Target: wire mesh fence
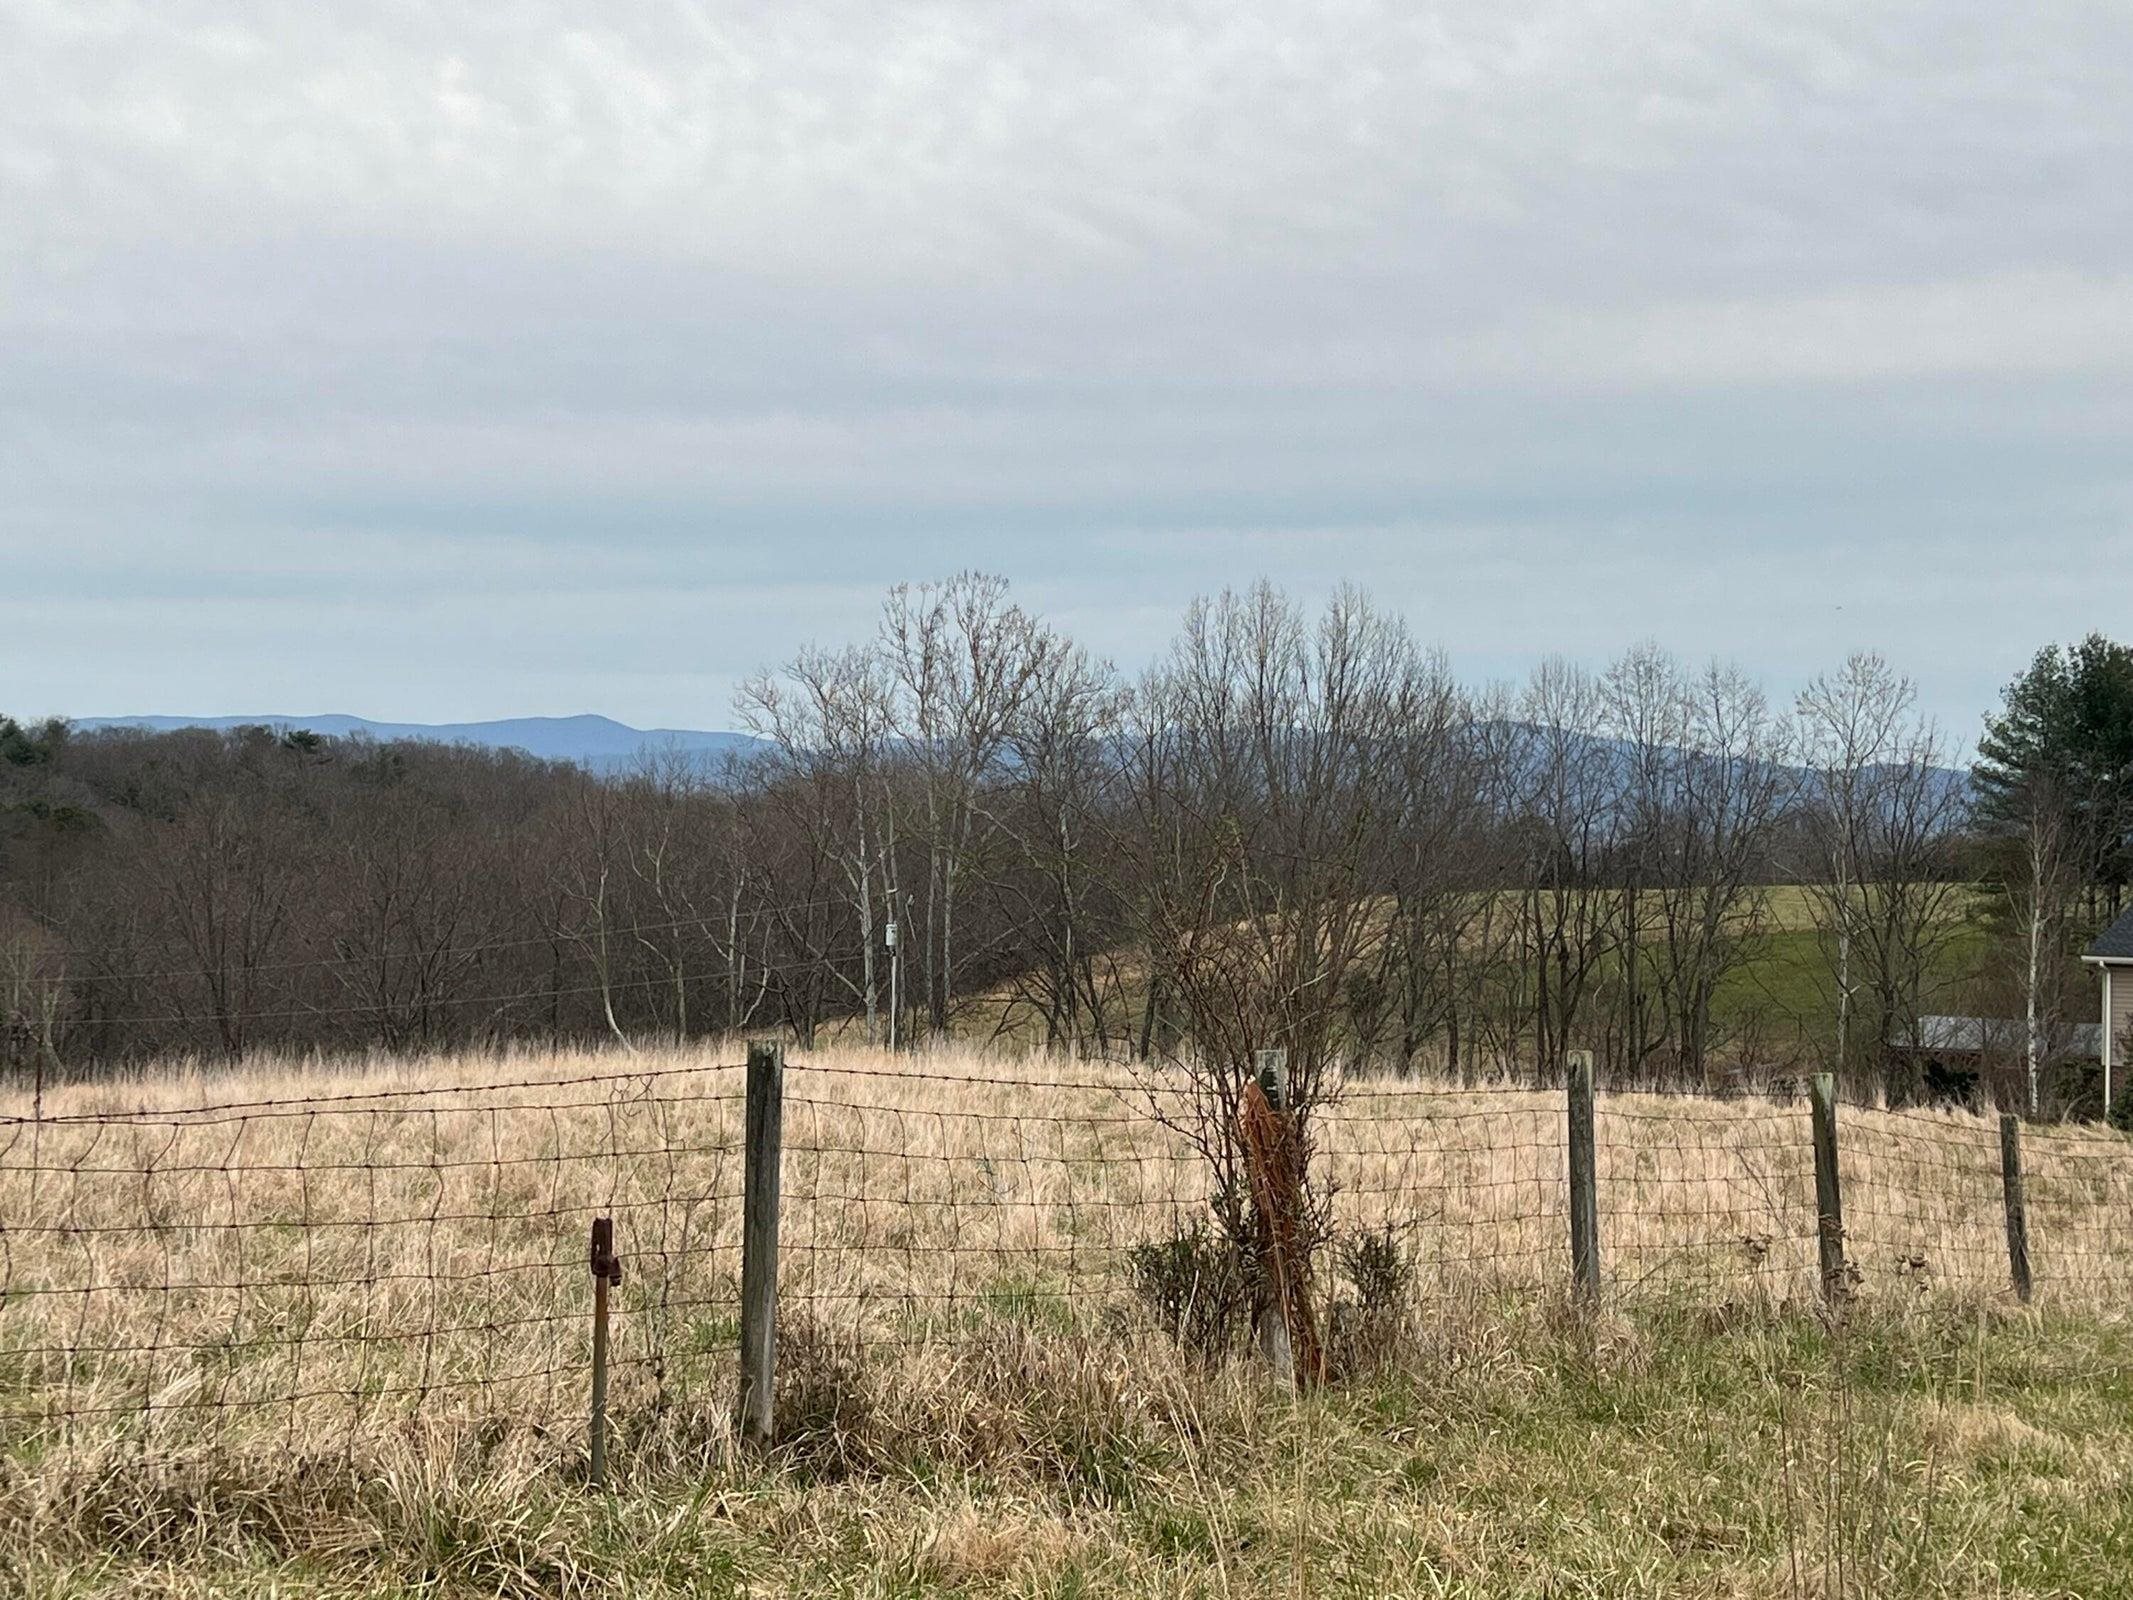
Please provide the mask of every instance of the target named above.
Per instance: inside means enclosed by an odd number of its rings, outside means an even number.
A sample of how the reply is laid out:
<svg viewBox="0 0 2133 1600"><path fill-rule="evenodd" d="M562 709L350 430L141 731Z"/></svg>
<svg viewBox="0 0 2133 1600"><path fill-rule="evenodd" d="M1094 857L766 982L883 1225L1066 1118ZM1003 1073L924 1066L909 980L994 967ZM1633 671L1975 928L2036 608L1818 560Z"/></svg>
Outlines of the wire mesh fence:
<svg viewBox="0 0 2133 1600"><path fill-rule="evenodd" d="M731 1416L740 1317L746 1102L738 1063L218 1103L125 1108L96 1090L0 1120L0 1432L13 1452L113 1439L141 1449L271 1447L353 1453L367 1437L427 1426L536 1437L561 1455L581 1451L591 1358L590 1223L609 1217L626 1272L615 1292L610 1405L632 1419ZM859 1348L960 1340L993 1326L1096 1335L1161 1316L1142 1271L1150 1255L1207 1228L1213 1195L1193 1090L1180 1080L1118 1067L1018 1074L801 1059L784 1073L779 1318ZM1458 1302L1560 1300L1569 1288L1571 1170L1562 1090L1355 1082L1309 1114L1310 1173L1326 1210L1318 1295L1338 1301L1348 1245L1383 1240L1404 1315L1422 1320ZM1613 1301L1812 1301L1820 1294L1814 1146L1803 1102L1606 1093L1597 1098L1594 1175L1606 1295ZM1839 1142L1848 1298L2011 1294L2006 1191L1998 1129L1970 1114L1844 1108ZM2040 1302L2122 1310L2133 1284L2133 1142L2099 1129L2036 1126L2025 1132L2029 1250Z"/></svg>
<svg viewBox="0 0 2133 1600"><path fill-rule="evenodd" d="M2133 1305L2133 1248L2129 1248L2129 1234L2133 1234L2133 1145L2123 1135L2077 1126L2037 1125L2024 1130L2028 1217L2028 1248L2040 1294L2072 1303L2126 1308Z"/></svg>
<svg viewBox="0 0 2133 1600"><path fill-rule="evenodd" d="M684 1384L695 1374L680 1330L729 1307L740 1173L735 1073L716 1068L139 1111L81 1111L0 1125L0 1423L16 1438L99 1427L214 1441L278 1431L310 1448L331 1439L352 1450L367 1432L443 1406L457 1416L504 1421L577 1415L588 1359L586 1235L593 1215L613 1215L647 1269L615 1361Z"/></svg>

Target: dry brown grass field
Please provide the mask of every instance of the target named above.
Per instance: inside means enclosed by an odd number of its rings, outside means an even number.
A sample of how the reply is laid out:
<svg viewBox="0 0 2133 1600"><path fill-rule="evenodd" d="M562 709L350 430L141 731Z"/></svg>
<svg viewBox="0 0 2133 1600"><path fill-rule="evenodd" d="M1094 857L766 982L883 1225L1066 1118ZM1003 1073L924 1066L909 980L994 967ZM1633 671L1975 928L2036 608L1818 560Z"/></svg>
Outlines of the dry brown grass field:
<svg viewBox="0 0 2133 1600"><path fill-rule="evenodd" d="M1207 1214L1208 1177L1173 1123L1184 1106L1173 1082L1105 1065L838 1050L790 1057L785 1086L780 1447L758 1460L733 1444L742 1092L738 1047L702 1053L457 1059L339 1071L263 1064L235 1074L178 1071L0 1101L0 1570L27 1592L208 1592L294 1558L286 1583L303 1592L719 1592L815 1583L845 1592L1852 1592L1964 1592L1999 1525L1899 1583L1900 1531L1934 1505L1912 1462L1936 1428L1984 1429L1992 1451L2079 1460L2118 1539L2133 1538L2124 1430L2071 1444L1991 1395L1992 1370L2073 1362L2083 1396L2122 1387L2122 1316L2133 1295L2133 1147L2100 1130L2034 1127L2026 1135L2036 1305L2010 1294L1996 1123L1968 1114L1845 1108L1840 1123L1853 1306L1833 1319L1818 1307L1809 1121L1804 1104L1608 1094L1598 1112L1604 1309L1569 1318L1563 1098L1555 1092L1358 1080L1314 1122L1315 1170L1330 1192L1333 1235L1319 1274L1338 1370L1319 1396L1278 1397L1248 1359L1180 1350L1134 1287L1133 1251L1184 1235ZM1527 1523L1553 1492L1545 1471L1499 1527L1475 1521L1515 1476L1485 1435L1438 1459L1470 1417L1564 1393L1538 1457L1667 1373L1663 1428L1607 1448L1661 1465L1745 1405L1766 1452L1705 1473L1720 1500L1780 1494L1789 1508L1711 1505L1687 1534L1636 1517L1555 1552ZM615 1297L614 1496L583 1488L591 1293L586 1234L593 1216L612 1216L626 1272ZM1594 1560L1618 1578L1687 1540L1666 1570L1705 1587L1545 1587ZM1378 1520L1342 1563L1313 1518Z"/></svg>

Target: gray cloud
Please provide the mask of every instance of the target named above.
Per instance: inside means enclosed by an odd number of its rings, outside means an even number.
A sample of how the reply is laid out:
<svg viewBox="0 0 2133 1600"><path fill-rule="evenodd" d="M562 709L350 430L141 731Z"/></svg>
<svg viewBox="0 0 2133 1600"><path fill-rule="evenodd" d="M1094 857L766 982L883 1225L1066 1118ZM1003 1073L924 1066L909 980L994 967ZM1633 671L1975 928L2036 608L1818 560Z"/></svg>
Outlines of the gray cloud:
<svg viewBox="0 0 2133 1600"><path fill-rule="evenodd" d="M12 616L0 640L0 707L85 713L282 706L425 719L595 709L641 723L722 723L732 677L800 640L863 630L881 584L980 563L1126 662L1145 654L1192 591L1264 571L1307 590L1360 579L1479 676L1561 649L1597 658L1641 637L1739 656L1783 686L1858 643L1887 649L1962 730L2037 642L2119 622L2133 537L2132 14L2112 3L1578 4L1126 7L495 5L461 16L430 8L0 0L0 541Z"/></svg>

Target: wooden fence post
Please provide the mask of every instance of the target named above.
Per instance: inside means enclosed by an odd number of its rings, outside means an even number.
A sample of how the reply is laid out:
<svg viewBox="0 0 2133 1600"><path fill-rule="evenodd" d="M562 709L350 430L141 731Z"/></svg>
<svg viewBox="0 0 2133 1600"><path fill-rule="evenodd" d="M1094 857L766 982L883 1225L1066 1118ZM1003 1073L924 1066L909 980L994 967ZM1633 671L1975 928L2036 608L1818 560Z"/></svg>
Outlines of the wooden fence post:
<svg viewBox="0 0 2133 1600"><path fill-rule="evenodd" d="M1600 1253L1597 1206L1594 1059L1589 1049L1568 1052L1567 1088L1570 1237L1574 1289L1577 1299L1588 1306L1597 1302L1600 1290Z"/></svg>
<svg viewBox="0 0 2133 1600"><path fill-rule="evenodd" d="M2013 1113L2004 1113L2000 1119L2001 1153L2006 1227L2012 1283L2019 1300L2025 1304L2030 1302L2033 1288L2026 1213L2026 1197L2022 1163L2020 1119Z"/></svg>
<svg viewBox="0 0 2133 1600"><path fill-rule="evenodd" d="M1848 1292L1836 1124L1836 1081L1833 1073L1823 1072L1813 1077L1811 1098L1820 1273L1824 1300L1833 1306L1842 1303Z"/></svg>
<svg viewBox="0 0 2133 1600"><path fill-rule="evenodd" d="M1293 1289L1286 1282L1271 1284L1271 1303L1260 1310L1256 1332L1262 1356L1282 1384L1293 1387L1297 1377L1294 1345L1290 1327L1288 1298ZM1254 1077L1276 1119L1284 1118L1290 1109L1287 1049L1273 1048L1255 1051ZM1282 1261L1279 1242L1269 1237L1266 1263L1274 1266L1278 1277ZM1274 1204L1280 1203L1279 1174L1267 1173L1263 1180L1277 1186L1272 1192Z"/></svg>
<svg viewBox="0 0 2133 1600"><path fill-rule="evenodd" d="M783 1045L773 1041L751 1041L747 1049L742 1260L740 1323L740 1428L744 1441L764 1446L772 1439L782 1130Z"/></svg>
<svg viewBox="0 0 2133 1600"><path fill-rule="evenodd" d="M609 1289L622 1283L622 1267L614 1248L612 1218L598 1217L591 1222L589 1263L594 1282L594 1306L589 1443L589 1478L595 1488L606 1487L606 1403L609 1336Z"/></svg>

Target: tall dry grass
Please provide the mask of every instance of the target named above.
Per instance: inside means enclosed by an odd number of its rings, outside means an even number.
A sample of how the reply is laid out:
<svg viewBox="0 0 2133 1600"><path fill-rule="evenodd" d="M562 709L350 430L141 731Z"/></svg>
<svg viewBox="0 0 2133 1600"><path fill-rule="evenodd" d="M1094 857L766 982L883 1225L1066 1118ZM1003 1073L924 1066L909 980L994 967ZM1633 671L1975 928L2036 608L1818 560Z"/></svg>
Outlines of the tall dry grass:
<svg viewBox="0 0 2133 1600"><path fill-rule="evenodd" d="M713 1461L730 1449L740 1221L742 1073L734 1049L625 1056L457 1058L332 1071L289 1064L144 1076L0 1102L0 1458L9 1474L0 1517L86 1516L118 1478L150 1470L213 1480L226 1495L255 1484L570 1474L582 1459L590 1329L589 1221L612 1215L627 1273L615 1300L615 1457L625 1474ZM1185 1232L1208 1211L1202 1162L1162 1114L1179 1110L1172 1086L1115 1066L998 1061L952 1049L912 1058L841 1049L791 1058L786 1082L783 1289L790 1422L834 1453L853 1404L927 1403L929 1426L1000 1432L941 1384L1003 1382L1001 1370L1056 1364L1057 1387L1114 1406L1113 1366L1149 1371L1150 1323L1129 1292L1126 1252ZM1313 1143L1338 1237L1391 1239L1407 1267L1394 1319L1421 1333L1443 1319L1560 1302L1568 1274L1563 1103L1553 1092L1363 1081L1318 1115ZM1603 1097L1599 1117L1601 1229L1608 1291L1620 1304L1666 1300L1719 1311L1816 1296L1812 1161L1803 1105L1625 1095ZM2008 1275L1995 1126L1972 1114L1846 1109L1842 1127L1849 1250L1864 1300L2005 1299ZM2040 1300L2071 1309L2122 1307L2133 1284L2133 1148L2113 1134L2041 1127L2028 1133L2032 1247ZM1329 1253L1321 1293L1347 1295Z"/></svg>

